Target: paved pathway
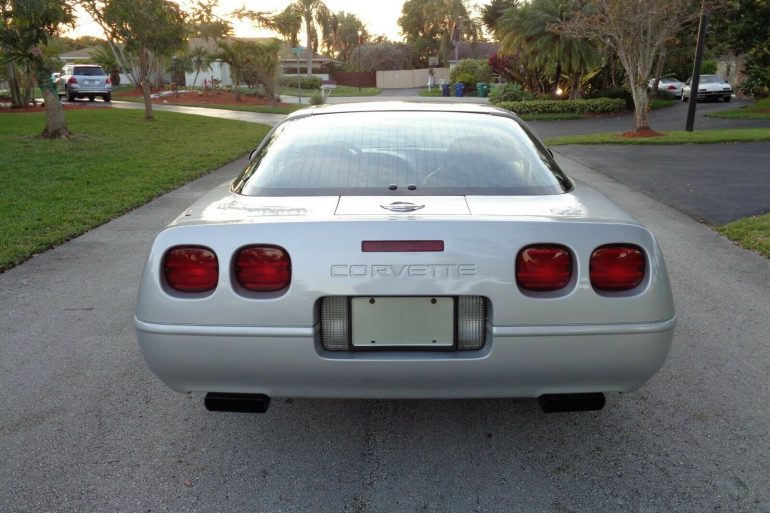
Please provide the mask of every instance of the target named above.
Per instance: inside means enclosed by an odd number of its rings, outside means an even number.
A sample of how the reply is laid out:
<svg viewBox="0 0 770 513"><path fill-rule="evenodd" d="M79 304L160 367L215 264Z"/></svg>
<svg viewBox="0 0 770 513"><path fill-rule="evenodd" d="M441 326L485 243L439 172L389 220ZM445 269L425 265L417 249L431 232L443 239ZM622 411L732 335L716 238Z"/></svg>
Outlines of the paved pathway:
<svg viewBox="0 0 770 513"><path fill-rule="evenodd" d="M168 105L153 104L153 110L182 113L227 119L244 121L269 125L274 125L281 121L286 115L281 114L274 114L239 111L186 106ZM141 110L145 109L143 103L120 101L113 101L112 104L114 108Z"/></svg>

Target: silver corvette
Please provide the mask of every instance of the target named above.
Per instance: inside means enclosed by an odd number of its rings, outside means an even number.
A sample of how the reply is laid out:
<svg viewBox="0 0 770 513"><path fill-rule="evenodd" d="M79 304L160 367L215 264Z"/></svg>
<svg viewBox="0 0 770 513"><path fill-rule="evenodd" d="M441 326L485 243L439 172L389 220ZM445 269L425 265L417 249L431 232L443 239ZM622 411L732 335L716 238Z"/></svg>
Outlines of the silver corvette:
<svg viewBox="0 0 770 513"><path fill-rule="evenodd" d="M654 235L608 199L585 185L570 180L527 126L509 112L481 106L390 103L371 103L306 109L285 118L263 141L240 176L203 196L156 237L141 281L135 324L142 352L151 370L176 392L206 392L205 406L218 411L265 411L271 397L402 398L536 397L545 411L600 409L604 404L604 393L636 390L660 369L669 351L676 319L666 267Z"/></svg>

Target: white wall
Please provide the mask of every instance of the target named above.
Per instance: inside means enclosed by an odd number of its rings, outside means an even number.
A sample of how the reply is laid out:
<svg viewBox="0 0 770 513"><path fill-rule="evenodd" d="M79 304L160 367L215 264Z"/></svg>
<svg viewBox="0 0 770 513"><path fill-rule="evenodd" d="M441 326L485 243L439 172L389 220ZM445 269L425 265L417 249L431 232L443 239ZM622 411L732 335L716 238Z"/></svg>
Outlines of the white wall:
<svg viewBox="0 0 770 513"><path fill-rule="evenodd" d="M385 89L402 88L411 88L428 87L429 68L423 69L388 71L377 71L377 87ZM449 68L433 68L434 72L434 83L437 87L442 80L449 81Z"/></svg>

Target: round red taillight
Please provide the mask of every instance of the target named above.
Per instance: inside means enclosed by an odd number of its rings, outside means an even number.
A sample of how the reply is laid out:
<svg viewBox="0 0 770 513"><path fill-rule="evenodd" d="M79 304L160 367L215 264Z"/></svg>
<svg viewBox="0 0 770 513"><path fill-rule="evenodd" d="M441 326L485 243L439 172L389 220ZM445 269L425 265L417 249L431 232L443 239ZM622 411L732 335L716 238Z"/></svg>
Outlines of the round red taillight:
<svg viewBox="0 0 770 513"><path fill-rule="evenodd" d="M605 291L623 291L635 288L642 282L645 274L645 259L644 254L640 248L630 245L607 245L598 248L592 253L590 261L590 280L593 287L598 290Z"/></svg>
<svg viewBox="0 0 770 513"><path fill-rule="evenodd" d="M286 288L291 280L291 264L288 253L282 248L269 245L247 246L237 253L234 264L236 281L247 290L261 292L269 292L276 291Z"/></svg>
<svg viewBox="0 0 770 513"><path fill-rule="evenodd" d="M174 247L167 252L163 262L163 266L166 282L171 288L183 292L206 292L215 289L218 281L218 260L216 254L208 248L195 246Z"/></svg>
<svg viewBox="0 0 770 513"><path fill-rule="evenodd" d="M570 282L572 275L572 258L568 249L564 246L552 244L539 244L526 247L518 253L516 261L516 277L518 285L523 289L534 291L551 291L563 288Z"/></svg>

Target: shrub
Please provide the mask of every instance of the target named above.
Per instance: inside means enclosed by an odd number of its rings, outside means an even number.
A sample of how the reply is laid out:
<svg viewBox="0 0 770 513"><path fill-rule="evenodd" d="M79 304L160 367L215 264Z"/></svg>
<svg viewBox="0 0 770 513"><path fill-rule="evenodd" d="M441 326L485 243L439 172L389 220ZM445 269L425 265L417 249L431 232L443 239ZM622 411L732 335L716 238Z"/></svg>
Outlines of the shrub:
<svg viewBox="0 0 770 513"><path fill-rule="evenodd" d="M320 89L322 83L322 79L314 76L310 77L304 76L300 76L300 87L303 89ZM285 75L280 77L278 81L280 86L285 87L297 87L297 76Z"/></svg>
<svg viewBox="0 0 770 513"><path fill-rule="evenodd" d="M680 97L674 94L669 91L663 90L658 90L655 94L655 98L665 100L676 100L680 98Z"/></svg>
<svg viewBox="0 0 770 513"><path fill-rule="evenodd" d="M609 98L612 99L623 99L626 103L626 108L630 110L634 108L633 94L630 91L622 87L615 87L588 93L583 95L585 99Z"/></svg>
<svg viewBox="0 0 770 513"><path fill-rule="evenodd" d="M320 93L314 93L310 98L310 104L316 106L322 105L326 102L326 98Z"/></svg>
<svg viewBox="0 0 770 513"><path fill-rule="evenodd" d="M597 99L569 100L540 100L526 101L504 102L497 104L498 107L511 111L519 115L528 114L565 113L585 114L592 113L608 113L621 112L626 110L626 105L624 99L598 98Z"/></svg>
<svg viewBox="0 0 770 513"><path fill-rule="evenodd" d="M465 86L465 92L471 92L475 90L475 85L476 83L474 75L467 73L461 73L463 74L458 74L454 80L455 83L463 83Z"/></svg>
<svg viewBox="0 0 770 513"><path fill-rule="evenodd" d="M716 74L717 72L718 64L716 60L704 60L701 64L701 74Z"/></svg>
<svg viewBox="0 0 770 513"><path fill-rule="evenodd" d="M533 94L523 89L520 84L510 83L503 86L495 86L490 92L489 98L491 103L498 104L502 102L523 101L535 99L534 98Z"/></svg>
<svg viewBox="0 0 770 513"><path fill-rule="evenodd" d="M748 73L748 77L738 86L738 90L744 95L752 97L766 97L770 92L770 67L764 68L757 66L749 67Z"/></svg>
<svg viewBox="0 0 770 513"><path fill-rule="evenodd" d="M459 62L450 72L450 80L454 82L461 82L466 84L466 90L470 87L475 89L475 84L481 82L487 83L491 81L492 75L492 70L486 60L478 59L466 59Z"/></svg>

